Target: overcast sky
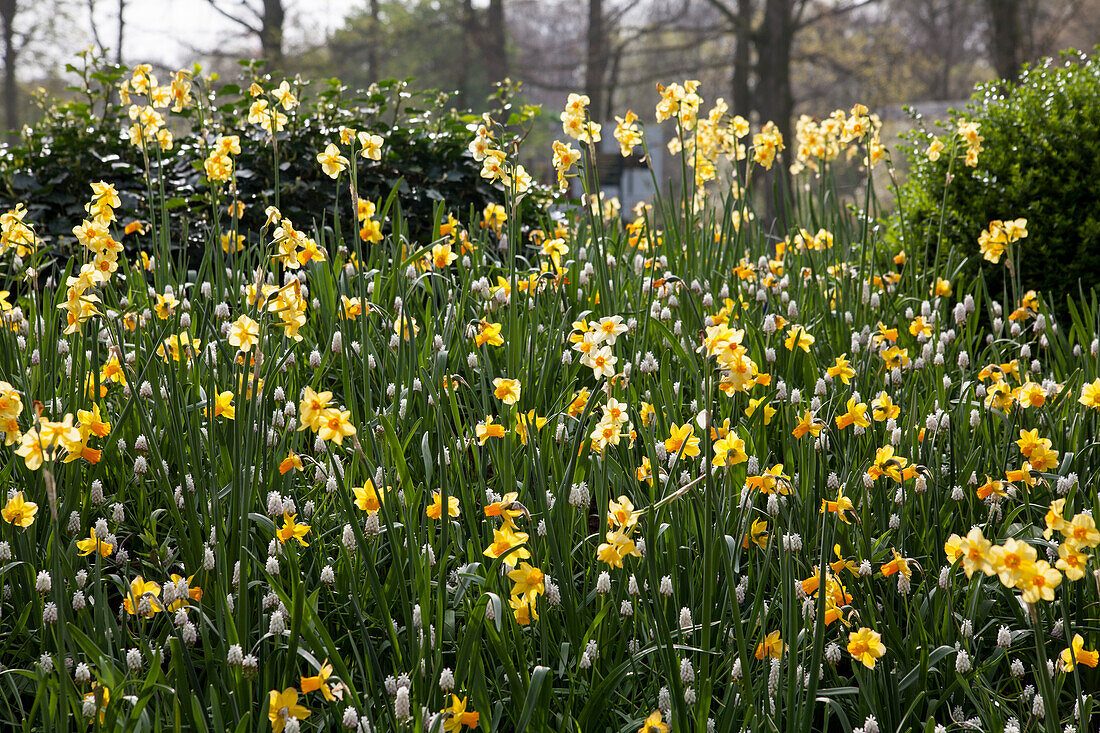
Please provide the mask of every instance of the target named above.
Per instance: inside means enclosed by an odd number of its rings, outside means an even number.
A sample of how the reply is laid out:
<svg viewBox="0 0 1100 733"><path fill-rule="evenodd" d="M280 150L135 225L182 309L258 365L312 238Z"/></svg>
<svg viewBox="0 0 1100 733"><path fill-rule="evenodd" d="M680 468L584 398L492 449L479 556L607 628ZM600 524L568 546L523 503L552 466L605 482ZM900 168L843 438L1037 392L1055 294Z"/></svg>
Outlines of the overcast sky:
<svg viewBox="0 0 1100 733"><path fill-rule="evenodd" d="M124 61L131 64L149 61L171 66L179 66L189 63L197 55L230 44L239 49L246 43L258 45L258 40L234 38L243 30L210 7L208 0L128 0L125 8ZM366 6L368 0L286 0L288 17L286 31L287 48L291 48L307 38L322 37L340 25L344 17L352 11ZM117 36L117 2L113 0L95 0L97 23L102 43L113 49ZM216 0L220 6L232 12L238 11L242 0ZM88 14L86 0L68 0L76 7L84 8L82 18L86 24ZM247 0L251 6L260 6L259 0ZM89 30L86 45L92 45L93 40Z"/></svg>

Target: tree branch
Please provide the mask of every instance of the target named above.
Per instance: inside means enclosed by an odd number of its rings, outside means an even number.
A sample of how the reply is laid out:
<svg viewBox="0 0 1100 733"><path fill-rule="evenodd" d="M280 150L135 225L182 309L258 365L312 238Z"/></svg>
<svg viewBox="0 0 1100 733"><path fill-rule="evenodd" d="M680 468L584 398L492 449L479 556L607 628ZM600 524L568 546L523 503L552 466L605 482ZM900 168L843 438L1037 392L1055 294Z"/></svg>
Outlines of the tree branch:
<svg viewBox="0 0 1100 733"><path fill-rule="evenodd" d="M104 45L103 44L98 31L98 25L95 19L95 0L87 0L87 5L89 13L89 17L90 25L94 42L100 53L105 53Z"/></svg>
<svg viewBox="0 0 1100 733"><path fill-rule="evenodd" d="M238 24L246 29L250 32L258 35L262 30L252 25L245 20L235 15L220 7L215 0L207 0L207 3L217 12L224 17ZM242 0L241 5L247 7L246 3Z"/></svg>
<svg viewBox="0 0 1100 733"><path fill-rule="evenodd" d="M707 3L715 9L732 25L733 29L747 33L752 29L744 27L740 15L720 0L707 0Z"/></svg>
<svg viewBox="0 0 1100 733"><path fill-rule="evenodd" d="M828 10L824 10L813 17L801 22L798 28L804 28L826 19L838 17L866 6L879 2L879 0L859 0L853 4L838 7L834 7ZM803 8L807 7L804 4Z"/></svg>

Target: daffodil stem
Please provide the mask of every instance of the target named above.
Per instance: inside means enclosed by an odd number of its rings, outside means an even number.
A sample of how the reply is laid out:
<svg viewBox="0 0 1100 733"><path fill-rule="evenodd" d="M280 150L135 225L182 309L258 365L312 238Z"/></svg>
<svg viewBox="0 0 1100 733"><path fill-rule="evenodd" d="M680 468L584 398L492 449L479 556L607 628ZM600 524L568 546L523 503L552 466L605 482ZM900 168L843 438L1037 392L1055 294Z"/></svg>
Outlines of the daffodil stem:
<svg viewBox="0 0 1100 733"><path fill-rule="evenodd" d="M1057 733L1058 710L1056 698L1048 669L1048 658L1043 637L1043 629L1038 614L1036 604L1028 604L1028 614L1032 624L1032 629L1038 662L1035 669L1035 675L1043 701L1043 725L1048 733Z"/></svg>

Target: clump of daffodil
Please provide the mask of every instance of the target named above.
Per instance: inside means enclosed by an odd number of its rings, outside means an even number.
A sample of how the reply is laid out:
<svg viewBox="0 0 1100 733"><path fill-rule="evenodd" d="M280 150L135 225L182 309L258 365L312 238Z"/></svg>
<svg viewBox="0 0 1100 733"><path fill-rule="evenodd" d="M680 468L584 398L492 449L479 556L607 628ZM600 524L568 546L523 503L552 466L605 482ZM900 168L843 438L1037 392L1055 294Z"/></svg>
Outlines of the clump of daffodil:
<svg viewBox="0 0 1100 733"><path fill-rule="evenodd" d="M536 603L538 597L546 593L545 576L542 570L523 560L517 568L508 572L507 577L514 583L509 595L509 603L517 622L521 625L528 625L539 618Z"/></svg>
<svg viewBox="0 0 1100 733"><path fill-rule="evenodd" d="M979 236L978 240L980 251L985 260L997 264L1009 245L1027 237L1027 219L1019 218L1009 221L993 220L989 225Z"/></svg>
<svg viewBox="0 0 1100 733"><path fill-rule="evenodd" d="M482 552L488 558L502 558L510 572L522 561L530 559L532 555L528 546L529 536L526 532L520 531L515 522L520 516L531 517L525 506L518 501L518 492L510 492L498 500L486 505L484 511L485 517L500 518L501 526L492 528L493 540ZM510 597L510 604L516 621L522 625L527 625L538 618L534 597L525 591L529 590L524 585L523 592L513 592Z"/></svg>
<svg viewBox="0 0 1100 733"><path fill-rule="evenodd" d="M327 391L318 393L309 387L304 387L299 405L300 423L299 430L312 430L321 440L342 445L344 438L354 436L357 430L350 420L350 411L331 406L332 393Z"/></svg>
<svg viewBox="0 0 1100 733"><path fill-rule="evenodd" d="M628 556L641 557L641 553L632 537L640 513L634 510L633 504L627 496L619 496L617 500L609 500L607 521L609 529L605 536L606 541L600 544L597 549L597 559L613 568L622 568L624 559Z"/></svg>

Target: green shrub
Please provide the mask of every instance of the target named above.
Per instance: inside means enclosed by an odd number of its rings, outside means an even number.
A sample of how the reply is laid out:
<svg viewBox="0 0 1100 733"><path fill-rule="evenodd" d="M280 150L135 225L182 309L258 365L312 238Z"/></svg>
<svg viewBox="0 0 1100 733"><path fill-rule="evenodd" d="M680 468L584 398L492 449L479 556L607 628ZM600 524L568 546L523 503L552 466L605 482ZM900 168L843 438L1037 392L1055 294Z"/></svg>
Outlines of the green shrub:
<svg viewBox="0 0 1100 733"><path fill-rule="evenodd" d="M1050 296L1048 301L1062 311L1066 295L1077 295L1079 285L1087 290L1100 284L1100 90L1100 56L1066 52L1060 62L1050 59L1023 72L1018 83L1007 87L999 80L977 86L964 111L952 111L952 123L944 137L945 153L935 162L924 154L931 141L929 129L922 127L907 135L911 165L892 224L895 234L906 233L908 242L924 242L926 261L951 251L970 253L965 269L972 276L982 269L991 293L1000 294L1006 274L1005 259L999 264L984 262L978 254L977 238L992 220L1026 218L1029 235L1019 250L1021 282ZM964 165L965 142L954 136L960 122L978 122L984 140L976 167Z"/></svg>
<svg viewBox="0 0 1100 733"><path fill-rule="evenodd" d="M355 238L346 176L338 184L323 173L316 157L344 126L380 135L386 140L380 162L359 161L358 197L381 204L394 189L412 243L430 241L437 206L442 202L464 219L500 196L480 174L480 166L465 149L472 135L466 126L477 117L451 109L446 93L409 93L402 81L386 80L354 93L333 78L311 95L308 82L295 81L290 86L303 103L288 115L287 127L277 135L277 162L269 135L248 121L250 81L259 81L266 89L278 85L249 64L241 83L218 84L216 78L195 76L195 95L202 95L203 110L194 105L170 116L174 140L169 151L151 147L153 188L164 187L169 206L169 240L174 248L188 242L191 260L197 262L211 209L203 168L204 148L217 135L240 135L243 152L236 162L238 199L246 205L239 230L258 233L279 190L279 209L300 227L333 227L333 211L337 211L346 241ZM130 70L83 54L84 67L68 66L82 78L75 100L42 100L43 120L24 131L19 143L0 154L0 202L6 209L18 202L26 202L29 217L39 223L39 235L52 245L65 247L75 241L71 229L84 218L91 182L103 180L116 186L123 203L117 214L122 222L151 219L143 153L120 134L131 124L127 107L114 91ZM499 104L507 110L508 96L499 95Z"/></svg>

